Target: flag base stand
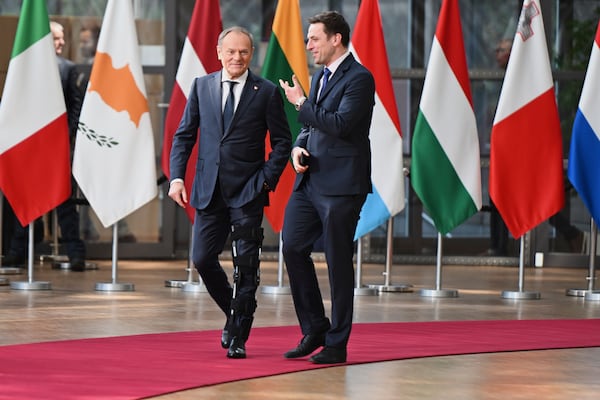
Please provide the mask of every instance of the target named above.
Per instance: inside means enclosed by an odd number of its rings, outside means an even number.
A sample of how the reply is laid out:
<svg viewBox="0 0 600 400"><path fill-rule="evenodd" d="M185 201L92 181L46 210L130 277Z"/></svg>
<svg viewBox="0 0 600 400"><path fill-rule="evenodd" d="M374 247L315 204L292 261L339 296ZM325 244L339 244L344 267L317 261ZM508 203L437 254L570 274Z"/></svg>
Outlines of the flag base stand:
<svg viewBox="0 0 600 400"><path fill-rule="evenodd" d="M525 238L525 234L521 236L520 243L519 266L519 273L518 282L519 280L518 290L514 291L510 291L506 290L501 292L501 297L506 299L521 300L529 300L533 299L536 300L541 298L541 294L539 292L529 291L524 291L524 260Z"/></svg>
<svg viewBox="0 0 600 400"><path fill-rule="evenodd" d="M29 225L28 234L28 253L27 257L28 277L28 281L11 282L10 285L11 289L24 290L50 290L51 286L50 282L44 281L33 281L33 258L34 250L33 252L34 234L34 224L32 221Z"/></svg>
<svg viewBox="0 0 600 400"><path fill-rule="evenodd" d="M71 270L71 263L67 261L65 262L54 262L52 265L52 269ZM99 266L95 263L86 262L85 265L84 269L85 271L90 270L97 270Z"/></svg>
<svg viewBox="0 0 600 400"><path fill-rule="evenodd" d="M113 232L112 255L112 282L100 282L95 284L95 291L134 291L134 285L131 283L118 283L117 280L118 241L118 240L118 221L113 224Z"/></svg>
<svg viewBox="0 0 600 400"><path fill-rule="evenodd" d="M0 275L12 275L19 274L23 273L23 269L15 267L0 267Z"/></svg>
<svg viewBox="0 0 600 400"><path fill-rule="evenodd" d="M419 295L423 297L448 298L453 298L458 297L458 290L452 289L422 289L420 290L419 291Z"/></svg>
<svg viewBox="0 0 600 400"><path fill-rule="evenodd" d="M22 281L20 282L11 282L10 285L11 289L24 290L50 290L51 286L50 282L44 281L28 281L26 282Z"/></svg>
<svg viewBox="0 0 600 400"><path fill-rule="evenodd" d="M565 291L565 295L569 296L578 297L585 297L586 295L589 291L588 289L580 289L570 288L572 289L568 289Z"/></svg>
<svg viewBox="0 0 600 400"><path fill-rule="evenodd" d="M600 291L594 290L595 276L595 260L597 241L597 235L598 231L597 226L592 217L590 227L590 239L589 248L590 252L589 263L589 270L587 278L588 282L588 289L570 289L566 290L566 295L570 296L583 297L587 300L600 300Z"/></svg>
<svg viewBox="0 0 600 400"><path fill-rule="evenodd" d="M538 292L524 291L502 291L501 296L502 298L509 299L521 300L536 299L540 299L542 295Z"/></svg>
<svg viewBox="0 0 600 400"><path fill-rule="evenodd" d="M206 293L207 291L206 287L200 282L186 282L182 285L182 289L184 292L197 293Z"/></svg>
<svg viewBox="0 0 600 400"><path fill-rule="evenodd" d="M134 291L134 285L131 283L125 283L105 282L100 282L95 284L95 290L98 291Z"/></svg>
<svg viewBox="0 0 600 400"><path fill-rule="evenodd" d="M378 290L374 288L367 286L362 286L360 287L355 287L354 290L354 295L357 296L371 296L376 295L378 294Z"/></svg>
<svg viewBox="0 0 600 400"><path fill-rule="evenodd" d="M600 291L588 291L585 295L585 300L596 301L600 301Z"/></svg>
<svg viewBox="0 0 600 400"><path fill-rule="evenodd" d="M291 289L288 285L288 287L284 286L261 286L261 293L267 294L286 295L291 294Z"/></svg>
<svg viewBox="0 0 600 400"><path fill-rule="evenodd" d="M404 293L413 291L413 286L409 284L404 284L394 285L386 284L382 285L370 284L372 285L367 285L369 289L370 288L375 290L378 292L402 292Z"/></svg>
<svg viewBox="0 0 600 400"><path fill-rule="evenodd" d="M186 282L186 280L165 280L165 287L176 288L182 288L183 286Z"/></svg>

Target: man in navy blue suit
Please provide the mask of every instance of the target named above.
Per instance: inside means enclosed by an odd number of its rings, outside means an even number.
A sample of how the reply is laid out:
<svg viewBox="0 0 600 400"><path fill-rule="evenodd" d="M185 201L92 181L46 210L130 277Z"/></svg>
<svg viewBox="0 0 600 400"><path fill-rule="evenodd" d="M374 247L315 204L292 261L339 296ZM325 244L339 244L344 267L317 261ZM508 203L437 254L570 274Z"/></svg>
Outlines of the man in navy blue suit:
<svg viewBox="0 0 600 400"><path fill-rule="evenodd" d="M222 70L194 80L180 124L174 136L170 157L171 178L169 196L183 207L189 201L183 182L187 162L195 142L199 140L196 173L189 202L196 210L193 232L192 260L212 298L227 317L221 340L229 358L245 358L247 341L257 305L255 295L259 282L259 258L263 235L261 226L264 206L268 204L268 192L274 190L289 158L291 143L291 136L284 110L284 104L279 88L271 82L253 74L249 69L254 49L252 34L242 27L232 27L223 31L218 38L217 55L223 66ZM217 259L231 233L234 270L232 286ZM265 140L268 131L272 150L265 161Z"/></svg>
<svg viewBox="0 0 600 400"><path fill-rule="evenodd" d="M371 189L371 158L369 132L373 112L375 85L372 74L358 62L348 50L350 29L343 16L336 12L323 12L311 18L307 36L307 49L312 53L315 63L325 67L313 76L309 96L305 97L295 76L291 87L287 82L280 81L287 98L299 111L298 119L303 125L292 150L292 160L297 174L292 195L286 208L283 231L283 253L289 276L292 294L303 337L298 346L284 354L287 359L307 356L322 346L322 350L310 358L311 362L319 364L345 363L347 356L347 345L352 325L354 289L354 235L363 203ZM325 255L327 261L331 294L331 322L326 316L311 253L315 243L322 236Z"/></svg>

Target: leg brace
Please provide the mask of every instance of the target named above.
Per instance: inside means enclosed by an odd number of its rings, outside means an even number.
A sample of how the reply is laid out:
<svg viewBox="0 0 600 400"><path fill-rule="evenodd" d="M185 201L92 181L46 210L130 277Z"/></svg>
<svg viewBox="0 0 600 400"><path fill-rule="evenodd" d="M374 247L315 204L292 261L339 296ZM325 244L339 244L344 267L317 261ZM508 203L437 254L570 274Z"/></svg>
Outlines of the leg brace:
<svg viewBox="0 0 600 400"><path fill-rule="evenodd" d="M245 341L248 338L253 320L253 315L257 305L255 294L260 281L259 259L260 255L263 237L263 228L259 227L254 227L232 226L232 251L234 268L233 279L233 295L228 325L230 330L230 335L232 338L236 336ZM242 243L253 242L256 244L256 250L252 249L250 254L239 254Z"/></svg>

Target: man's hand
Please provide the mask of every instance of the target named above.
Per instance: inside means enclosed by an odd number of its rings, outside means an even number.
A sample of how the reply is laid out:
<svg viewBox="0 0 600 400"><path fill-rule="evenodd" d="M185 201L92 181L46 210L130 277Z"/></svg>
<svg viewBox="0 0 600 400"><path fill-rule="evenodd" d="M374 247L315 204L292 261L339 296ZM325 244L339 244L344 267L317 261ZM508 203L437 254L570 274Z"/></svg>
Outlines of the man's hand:
<svg viewBox="0 0 600 400"><path fill-rule="evenodd" d="M180 206L183 208L185 208L188 201L187 193L183 182L175 181L170 184L168 195L171 198Z"/></svg>
<svg viewBox="0 0 600 400"><path fill-rule="evenodd" d="M307 150L301 147L294 147L292 150L292 159L295 171L298 173L304 173L309 168L308 165L304 166L300 164L300 159L302 155L306 156L306 157L310 156L310 155Z"/></svg>
<svg viewBox="0 0 600 400"><path fill-rule="evenodd" d="M289 102L295 105L298 100L302 97L304 97L304 93L295 75L292 75L292 79L293 87L286 81L279 79L280 86L283 88L286 97Z"/></svg>

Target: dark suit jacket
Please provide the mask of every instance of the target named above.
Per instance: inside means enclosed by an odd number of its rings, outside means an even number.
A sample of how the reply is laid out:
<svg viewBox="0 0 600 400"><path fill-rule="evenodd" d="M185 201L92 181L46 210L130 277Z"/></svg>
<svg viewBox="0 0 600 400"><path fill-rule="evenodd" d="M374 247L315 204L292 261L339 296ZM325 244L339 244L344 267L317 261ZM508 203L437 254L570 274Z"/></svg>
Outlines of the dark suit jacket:
<svg viewBox="0 0 600 400"><path fill-rule="evenodd" d="M71 141L71 145L73 146L75 136L77 132L79 117L81 109L83 95L78 83L78 72L75 64L71 61L57 55L57 60L66 107Z"/></svg>
<svg viewBox="0 0 600 400"><path fill-rule="evenodd" d="M172 179L185 177L186 164L194 144L199 137L198 155L195 178L192 189L190 204L197 209L203 209L208 205L212 197L218 177L223 198L230 207L240 207L257 197L263 190L263 183L267 183L270 189L274 190L289 158L291 143L291 136L283 105L283 100L279 89L271 82L255 75L250 70L231 124L227 132L223 132L222 115L221 70L194 80L180 124L175 134L170 155L170 170ZM265 141L268 130L272 149L265 162Z"/></svg>
<svg viewBox="0 0 600 400"><path fill-rule="evenodd" d="M371 156L369 132L374 102L375 84L371 73L359 63L350 54L340 65L330 80L318 101L316 99L322 72L313 76L309 96L300 109L298 120L304 125L294 145L305 148L310 153L309 170L304 174L297 174L294 190L298 188L302 181L309 175L314 189L324 195L348 195L365 194L372 191L371 177Z"/></svg>

